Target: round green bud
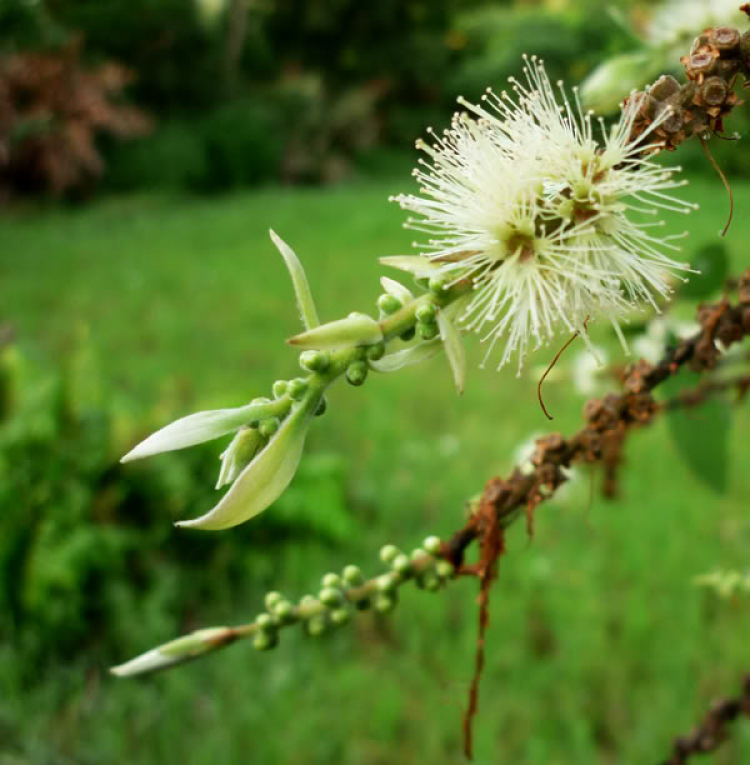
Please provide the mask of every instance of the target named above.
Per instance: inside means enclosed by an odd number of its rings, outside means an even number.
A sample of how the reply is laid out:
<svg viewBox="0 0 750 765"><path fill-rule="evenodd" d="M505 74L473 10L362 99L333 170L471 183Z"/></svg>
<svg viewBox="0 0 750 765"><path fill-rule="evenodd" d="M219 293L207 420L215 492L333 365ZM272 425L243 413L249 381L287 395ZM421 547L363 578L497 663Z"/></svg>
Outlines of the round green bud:
<svg viewBox="0 0 750 765"><path fill-rule="evenodd" d="M410 327L410 328L401 333L399 337L403 341L407 342L413 339L416 331L414 327Z"/></svg>
<svg viewBox="0 0 750 765"><path fill-rule="evenodd" d="M318 601L314 596L308 594L303 596L302 596L299 602L299 609L304 610L316 605Z"/></svg>
<svg viewBox="0 0 750 765"><path fill-rule="evenodd" d="M281 593L275 591L271 591L266 594L264 601L266 608L270 611L283 599Z"/></svg>
<svg viewBox="0 0 750 765"><path fill-rule="evenodd" d="M441 295L445 291L446 287L446 279L442 276L435 275L430 278L428 285L430 292L437 295Z"/></svg>
<svg viewBox="0 0 750 765"><path fill-rule="evenodd" d="M302 399L307 391L308 385L307 381L301 378L296 378L289 381L287 391L291 398L298 401Z"/></svg>
<svg viewBox="0 0 750 765"><path fill-rule="evenodd" d="M306 629L309 635L316 637L322 635L327 629L328 625L326 617L324 614L318 614L311 617L306 623Z"/></svg>
<svg viewBox="0 0 750 765"><path fill-rule="evenodd" d="M330 587L324 587L319 594L319 600L327 606L335 606L341 603L343 599L341 590Z"/></svg>
<svg viewBox="0 0 750 765"><path fill-rule="evenodd" d="M401 302L394 296L390 294L383 294L378 299L377 304L379 309L384 313L389 315L398 311L402 306Z"/></svg>
<svg viewBox="0 0 750 765"><path fill-rule="evenodd" d="M391 566L395 572L404 577L408 576L411 572L411 563L408 557L404 554L400 554L392 561Z"/></svg>
<svg viewBox="0 0 750 765"><path fill-rule="evenodd" d="M310 350L306 350L301 353L299 359L300 365L303 370L314 372L323 372L328 368L330 361L328 354L322 351Z"/></svg>
<svg viewBox="0 0 750 765"><path fill-rule="evenodd" d="M415 316L418 322L426 324L435 324L437 317L437 308L434 303L430 302L422 304L418 307L415 313Z"/></svg>
<svg viewBox="0 0 750 765"><path fill-rule="evenodd" d="M385 354L386 348L384 343L380 342L372 345L367 348L367 357L369 360L376 361L381 359Z"/></svg>
<svg viewBox="0 0 750 765"><path fill-rule="evenodd" d="M382 547L380 551L379 556L382 562L388 564L392 563L395 559L400 553L399 549L395 545L389 544Z"/></svg>
<svg viewBox="0 0 750 765"><path fill-rule="evenodd" d="M392 573L387 573L379 576L376 580L376 586L380 592L390 592L396 589L400 578Z"/></svg>
<svg viewBox="0 0 750 765"><path fill-rule="evenodd" d="M278 636L275 632L271 633L262 631L257 633L256 633L253 639L253 645L256 650L263 651L273 649L278 643Z"/></svg>
<svg viewBox="0 0 750 765"><path fill-rule="evenodd" d="M346 374L346 378L349 383L355 386L360 386L365 382L368 371L367 363L363 361L354 361L347 367Z"/></svg>
<svg viewBox="0 0 750 765"><path fill-rule="evenodd" d="M274 606L273 613L280 619L282 623L287 624L296 620L296 614L293 606L288 600L282 600Z"/></svg>
<svg viewBox="0 0 750 765"><path fill-rule="evenodd" d="M423 340L428 341L434 339L439 334L439 330L436 324L429 324L418 322L417 325L417 331L419 335Z"/></svg>
<svg viewBox="0 0 750 765"><path fill-rule="evenodd" d="M273 617L267 613L262 613L257 616L255 622L260 631L274 631L276 627Z"/></svg>
<svg viewBox="0 0 750 765"><path fill-rule="evenodd" d="M344 624L351 620L351 613L350 609L346 608L338 608L330 611L330 617L331 621L334 625L339 626Z"/></svg>
<svg viewBox="0 0 750 765"><path fill-rule="evenodd" d="M410 552L410 556L411 562L415 562L423 558L427 554L423 548L416 548Z"/></svg>
<svg viewBox="0 0 750 765"><path fill-rule="evenodd" d="M433 535L426 538L423 543L423 546L426 551L432 554L436 554L440 551L442 543L439 537Z"/></svg>
<svg viewBox="0 0 750 765"><path fill-rule="evenodd" d="M374 604L374 609L381 613L386 613L392 611L395 607L397 603L397 598L395 593L379 593L376 598Z"/></svg>
<svg viewBox="0 0 750 765"><path fill-rule="evenodd" d="M286 394L288 387L288 382L285 380L278 380L273 383L272 390L274 396L277 400L282 397Z"/></svg>
<svg viewBox="0 0 750 765"><path fill-rule="evenodd" d="M454 566L449 562L445 560L441 560L436 563L435 570L437 574L441 579L445 579L451 577L454 572Z"/></svg>
<svg viewBox="0 0 750 765"><path fill-rule="evenodd" d="M266 438L269 438L275 434L279 428L280 424L279 418L275 417L270 417L260 421L258 428L260 435Z"/></svg>
<svg viewBox="0 0 750 765"><path fill-rule="evenodd" d="M334 573L326 573L322 578L322 586L328 588L341 588L342 584L342 579L338 574Z"/></svg>
<svg viewBox="0 0 750 765"><path fill-rule="evenodd" d="M327 408L327 398L323 395L314 413L315 416L322 416L326 412Z"/></svg>
<svg viewBox="0 0 750 765"><path fill-rule="evenodd" d="M354 586L361 584L364 580L361 570L356 565L347 565L343 571L343 577L347 584Z"/></svg>
<svg viewBox="0 0 750 765"><path fill-rule="evenodd" d="M421 578L420 582L423 588L429 591L437 591L441 585L441 581L434 571L429 571Z"/></svg>

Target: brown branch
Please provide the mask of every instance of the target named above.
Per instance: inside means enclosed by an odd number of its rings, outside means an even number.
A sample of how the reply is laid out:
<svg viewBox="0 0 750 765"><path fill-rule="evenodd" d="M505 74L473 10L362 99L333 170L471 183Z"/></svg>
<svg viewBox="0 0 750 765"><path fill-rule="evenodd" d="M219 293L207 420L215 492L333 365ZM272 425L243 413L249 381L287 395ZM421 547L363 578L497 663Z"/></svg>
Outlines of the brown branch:
<svg viewBox="0 0 750 765"><path fill-rule="evenodd" d="M733 722L742 714L750 717L750 674L744 678L742 693L736 698L723 700L715 703L698 726L686 736L679 737L674 741L671 755L661 765L684 765L693 754L704 754L715 750L728 738L727 725Z"/></svg>

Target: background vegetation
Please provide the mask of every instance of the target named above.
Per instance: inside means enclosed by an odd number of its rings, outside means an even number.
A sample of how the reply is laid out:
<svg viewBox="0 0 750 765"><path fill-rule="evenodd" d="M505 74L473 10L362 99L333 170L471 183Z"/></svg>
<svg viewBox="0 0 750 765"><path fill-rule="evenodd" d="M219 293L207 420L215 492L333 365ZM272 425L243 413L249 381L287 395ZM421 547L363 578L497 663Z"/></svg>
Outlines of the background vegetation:
<svg viewBox="0 0 750 765"><path fill-rule="evenodd" d="M407 252L411 237L399 227L404 215L386 197L408 187L409 147L426 124L446 124L457 91L473 97L518 69L521 51L543 54L553 74L579 80L605 53L627 49L627 37L591 4L404 3L260 2L247 5L247 31L238 60L228 60L229 17L176 1L5 3L0 9L6 56L53 50L83 32L82 68L115 60L138 73L123 101L150 115L152 133L122 144L103 134L95 142L108 169L98 184L72 188L63 202L14 196L3 211L0 259L0 761L1 765L122 762L453 763L460 760L460 716L470 678L476 627L474 582L459 582L437 596L410 590L392 617L361 616L352 628L319 642L291 632L270 656L243 645L174 672L127 682L108 677L107 667L186 630L253 617L270 587L296 598L316 587L319 576L353 561L374 572L379 546L391 541L409 550L429 533L446 534L463 522L466 502L489 477L512 467L519 444L548 427L534 398L540 353L524 377L476 370L483 348L469 341L472 371L466 396L456 398L444 358L394 376L372 376L363 391L342 385L331 393L328 414L314 426L300 472L285 497L254 522L220 534L177 532L170 523L201 514L211 504L220 443L121 467L116 460L145 433L197 408L237 406L293 372L297 357L282 342L299 327L287 274L266 235L271 226L298 250L325 319L375 304L380 255ZM590 498L589 476L581 475L566 495L540 510L533 542L516 528L495 591L476 745L478 763L636 763L658 761L675 733L689 728L713 697L733 691L746 664L750 605L740 598L725 605L693 586L692 578L716 566L747 567L749 481L742 463L749 419L746 407L737 410L728 437L729 466L726 486L708 483L682 460L664 420L631 440L619 499ZM716 237L727 212L718 181L692 169L689 196L703 205L692 220L687 259ZM557 428L568 433L579 424L583 397L564 374L545 394ZM727 242L733 271L747 267L749 184L733 181L738 214ZM740 763L750 755L750 730L745 724L712 762ZM703 294L678 302L674 314L687 319ZM696 430L707 455L715 446L697 412ZM595 338L619 357L613 338L601 327ZM733 146L738 172L748 152Z"/></svg>

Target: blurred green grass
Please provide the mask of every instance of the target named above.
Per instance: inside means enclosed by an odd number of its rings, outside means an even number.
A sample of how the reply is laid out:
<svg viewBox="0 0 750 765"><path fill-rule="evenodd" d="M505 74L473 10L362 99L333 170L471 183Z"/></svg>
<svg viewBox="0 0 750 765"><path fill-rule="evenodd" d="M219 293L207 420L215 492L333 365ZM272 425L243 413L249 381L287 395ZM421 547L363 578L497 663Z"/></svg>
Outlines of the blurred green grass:
<svg viewBox="0 0 750 765"><path fill-rule="evenodd" d="M586 479L538 512L535 538L530 544L520 526L512 532L495 589L475 748L478 763L643 763L664 757L673 736L688 729L714 697L735 691L748 663L749 605L718 603L690 580L716 565L746 567L750 525L747 511L750 477L741 464L750 418L740 410L733 426L729 490L720 497L698 481L680 461L663 422L639 433L629 442L620 500L589 502ZM144 195L106 200L86 209L19 212L3 222L3 252L0 256L0 310L16 327L21 348L45 361L64 354L84 329L102 369L102 393L137 422L163 421L196 408L236 405L267 392L273 379L293 375L297 358L282 342L299 327L287 274L266 233L270 225L295 249L305 265L323 318L375 306L379 255L407 252L411 236L399 227L403 214L385 199L399 184L382 182L321 190L273 189L210 199ZM460 717L470 680L476 629L475 583L463 580L438 596L406 591L397 612L386 620L364 615L350 628L321 643L290 634L271 655L256 655L247 644L162 676L127 682L111 680L98 665L79 660L47 670L40 685L24 690L7 673L0 698L0 725L13 733L1 763L228 762L375 764L460 761ZM372 376L363 390L340 386L331 391L329 413L313 428L306 457L333 452L344 456L357 532L346 547L292 544L280 552L272 571L206 606L199 618L227 624L253 615L261 605L262 588L271 584L294 598L315 588L320 574L357 561L368 573L377 570L377 549L388 541L409 549L429 533L447 534L462 523L466 498L480 491L486 478L511 468L515 448L533 433L550 429L536 402L535 377L476 370L482 349L471 339L468 393L456 398L443 357L393 376ZM716 184L700 181L688 193L703 206L691 221L691 247L715 239L726 214L726 200ZM569 433L578 426L583 398L569 384L550 384L545 395L557 429ZM735 270L750 263L743 249L750 185L734 184L738 214L728 237ZM750 727L740 725L732 739L709 763L736 763L750 757ZM0 647L0 667L13 667L13 646ZM148 634L141 648L173 636ZM598 341L611 345L610 333L599 329ZM531 363L545 364L550 353L540 352Z"/></svg>

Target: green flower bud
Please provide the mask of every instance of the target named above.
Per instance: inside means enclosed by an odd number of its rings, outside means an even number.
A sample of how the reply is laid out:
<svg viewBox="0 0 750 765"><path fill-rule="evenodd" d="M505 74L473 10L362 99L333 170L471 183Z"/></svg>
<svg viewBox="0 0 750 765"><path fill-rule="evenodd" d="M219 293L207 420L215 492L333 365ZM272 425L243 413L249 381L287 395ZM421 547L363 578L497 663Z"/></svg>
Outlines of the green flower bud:
<svg viewBox="0 0 750 765"><path fill-rule="evenodd" d="M288 386L288 382L285 380L278 380L273 383L272 390L274 397L277 399L282 397L286 394Z"/></svg>
<svg viewBox="0 0 750 765"><path fill-rule="evenodd" d="M276 433L280 425L280 420L276 417L270 417L261 421L258 428L260 435L266 438L269 438Z"/></svg>
<svg viewBox="0 0 750 765"><path fill-rule="evenodd" d="M419 322L416 326L419 337L426 341L434 339L439 334L439 330L436 324L429 324Z"/></svg>
<svg viewBox="0 0 750 765"><path fill-rule="evenodd" d="M420 577L419 584L425 589L429 591L437 591L441 585L441 581L434 571L430 570Z"/></svg>
<svg viewBox="0 0 750 765"><path fill-rule="evenodd" d="M273 617L267 613L261 613L256 618L255 622L260 631L264 631L271 632L275 631L276 627Z"/></svg>
<svg viewBox="0 0 750 765"><path fill-rule="evenodd" d="M391 564L394 571L403 577L408 577L411 572L411 563L408 557L404 554L398 554Z"/></svg>
<svg viewBox="0 0 750 765"><path fill-rule="evenodd" d="M360 386L365 382L368 371L367 363L363 361L354 361L347 367L346 374L346 378L349 383L355 386Z"/></svg>
<svg viewBox="0 0 750 765"><path fill-rule="evenodd" d="M266 594L264 602L266 607L271 612L277 604L283 599L281 593L275 591L271 591Z"/></svg>
<svg viewBox="0 0 750 765"><path fill-rule="evenodd" d="M351 586L357 586L363 583L364 579L362 572L356 565L347 565L343 571L343 577L347 584Z"/></svg>
<svg viewBox="0 0 750 765"><path fill-rule="evenodd" d="M426 551L422 548L416 548L410 552L410 559L413 563L421 559L426 555Z"/></svg>
<svg viewBox="0 0 750 765"><path fill-rule="evenodd" d="M331 621L334 625L339 626L344 624L351 620L351 613L350 609L346 608L339 608L331 611L330 616Z"/></svg>
<svg viewBox="0 0 750 765"><path fill-rule="evenodd" d="M378 299L377 304L379 309L384 313L389 315L398 311L402 306L401 302L394 296L390 294L383 294Z"/></svg>
<svg viewBox="0 0 750 765"><path fill-rule="evenodd" d="M430 278L428 285L429 291L436 295L441 295L445 291L447 284L445 277L436 275Z"/></svg>
<svg viewBox="0 0 750 765"><path fill-rule="evenodd" d="M389 544L382 547L380 551L379 556L382 562L388 564L392 563L395 558L401 553L394 545Z"/></svg>
<svg viewBox="0 0 750 765"><path fill-rule="evenodd" d="M377 361L381 359L385 354L386 348L384 343L378 343L368 347L367 352L367 358L372 361Z"/></svg>
<svg viewBox="0 0 750 765"><path fill-rule="evenodd" d="M326 412L327 408L327 398L324 396L322 396L317 408L316 409L314 415L317 416L322 416Z"/></svg>
<svg viewBox="0 0 750 765"><path fill-rule="evenodd" d="M437 308L434 303L429 302L423 304L418 307L415 313L415 316L418 322L428 324L433 324L436 322L437 314Z"/></svg>
<svg viewBox="0 0 750 765"><path fill-rule="evenodd" d="M262 651L269 650L276 647L278 643L278 634L269 632L261 631L256 633L253 639L253 645L256 650Z"/></svg>
<svg viewBox="0 0 750 765"><path fill-rule="evenodd" d="M274 615L278 617L282 624L286 624L296 621L296 615L293 605L288 600L281 600L274 606L273 611Z"/></svg>
<svg viewBox="0 0 750 765"><path fill-rule="evenodd" d="M379 576L376 581L376 586L380 592L390 592L396 589L399 583L399 576L391 572Z"/></svg>
<svg viewBox="0 0 750 765"><path fill-rule="evenodd" d="M309 635L315 637L319 636L325 633L328 627L327 617L323 614L318 614L311 617L306 623L306 629Z"/></svg>
<svg viewBox="0 0 750 765"><path fill-rule="evenodd" d="M328 368L330 361L328 354L322 351L310 350L300 353L300 365L303 370L314 372L323 372Z"/></svg>
<svg viewBox="0 0 750 765"><path fill-rule="evenodd" d="M441 541L439 537L433 535L426 538L423 543L423 546L426 551L432 554L436 554L440 551L441 547Z"/></svg>
<svg viewBox="0 0 750 765"><path fill-rule="evenodd" d="M299 602L299 609L303 610L309 608L314 605L319 601L313 596L308 594L303 596L302 596Z"/></svg>
<svg viewBox="0 0 750 765"><path fill-rule="evenodd" d="M326 573L322 578L322 586L330 588L341 588L342 584L342 580L340 576L335 573Z"/></svg>
<svg viewBox="0 0 750 765"><path fill-rule="evenodd" d="M404 341L407 342L413 339L416 331L414 327L411 327L403 332L399 337Z"/></svg>
<svg viewBox="0 0 750 765"><path fill-rule="evenodd" d="M287 391L291 398L298 401L302 399L307 391L308 385L307 381L301 378L296 378L289 381Z"/></svg>
<svg viewBox="0 0 750 765"><path fill-rule="evenodd" d="M324 587L319 594L319 600L327 606L335 606L341 603L343 599L341 590L330 587Z"/></svg>
<svg viewBox="0 0 750 765"><path fill-rule="evenodd" d="M397 603L397 597L395 593L379 593L376 598L374 604L374 608L381 613L386 613L392 611L395 607Z"/></svg>
<svg viewBox="0 0 750 765"><path fill-rule="evenodd" d="M435 569L438 576L442 579L446 579L452 576L454 572L454 566L449 562L445 560L441 560L437 562Z"/></svg>

